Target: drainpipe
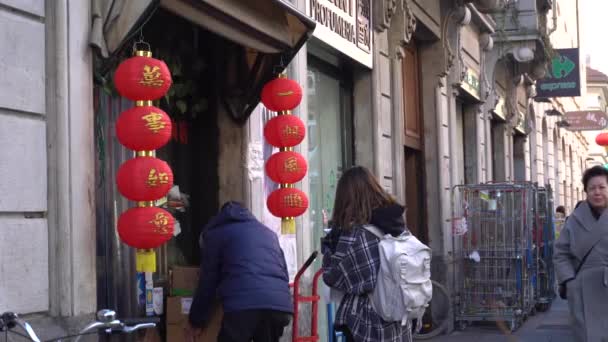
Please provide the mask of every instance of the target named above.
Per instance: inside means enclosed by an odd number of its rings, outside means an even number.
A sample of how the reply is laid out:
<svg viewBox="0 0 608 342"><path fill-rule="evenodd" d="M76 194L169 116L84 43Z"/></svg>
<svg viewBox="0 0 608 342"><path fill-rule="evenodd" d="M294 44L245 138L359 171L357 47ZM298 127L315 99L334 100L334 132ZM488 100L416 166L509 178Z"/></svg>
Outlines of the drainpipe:
<svg viewBox="0 0 608 342"><path fill-rule="evenodd" d="M580 48L580 31L579 12L579 0L576 0L576 11L577 29L577 48ZM556 1L558 0L554 0Z"/></svg>
<svg viewBox="0 0 608 342"><path fill-rule="evenodd" d="M557 27L557 0L553 0L552 9L553 14L552 19L553 23L553 27L549 30L548 35L549 36L554 32L556 31ZM577 1L577 21L578 19L578 0Z"/></svg>

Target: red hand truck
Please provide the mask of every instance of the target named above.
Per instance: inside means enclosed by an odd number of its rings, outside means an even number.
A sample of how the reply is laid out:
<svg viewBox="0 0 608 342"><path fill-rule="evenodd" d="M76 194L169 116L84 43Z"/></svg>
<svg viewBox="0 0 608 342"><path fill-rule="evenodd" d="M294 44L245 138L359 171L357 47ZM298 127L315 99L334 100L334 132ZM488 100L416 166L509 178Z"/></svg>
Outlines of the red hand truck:
<svg viewBox="0 0 608 342"><path fill-rule="evenodd" d="M298 271L294 279L294 282L289 286L293 287L294 295L294 311L292 331L292 342L314 342L319 341L318 328L318 305L320 298L318 291L318 280L323 273L321 268L314 274L312 286L312 292L310 296L305 296L300 293L300 279L304 273L317 257L318 255L318 251L314 251ZM300 303L312 303L311 318L311 335L307 336L298 336L298 330L299 308Z"/></svg>

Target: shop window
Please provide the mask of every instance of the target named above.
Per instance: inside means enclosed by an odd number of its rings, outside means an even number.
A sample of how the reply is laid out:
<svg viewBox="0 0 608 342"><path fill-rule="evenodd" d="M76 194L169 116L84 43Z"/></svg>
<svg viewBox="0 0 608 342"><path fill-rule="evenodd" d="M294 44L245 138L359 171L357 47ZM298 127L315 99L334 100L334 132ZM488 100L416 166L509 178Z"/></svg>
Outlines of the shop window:
<svg viewBox="0 0 608 342"><path fill-rule="evenodd" d="M492 159L492 181L506 181L505 148L505 136L504 138L505 123L501 121L497 120L492 120L491 125L491 137Z"/></svg>
<svg viewBox="0 0 608 342"><path fill-rule="evenodd" d="M307 91L308 99L308 116L307 121L308 153L310 188L310 207L309 211L311 228L313 235L313 242L318 249L320 239L324 234L323 230L327 225L332 213L337 183L342 173L352 162L352 93L350 82L340 77L346 73L341 73L339 69L331 67L311 57L308 69Z"/></svg>
<svg viewBox="0 0 608 342"><path fill-rule="evenodd" d="M514 174L514 181L527 181L527 176L526 178L527 173L525 159L525 152L526 136L516 135L513 139L513 152Z"/></svg>

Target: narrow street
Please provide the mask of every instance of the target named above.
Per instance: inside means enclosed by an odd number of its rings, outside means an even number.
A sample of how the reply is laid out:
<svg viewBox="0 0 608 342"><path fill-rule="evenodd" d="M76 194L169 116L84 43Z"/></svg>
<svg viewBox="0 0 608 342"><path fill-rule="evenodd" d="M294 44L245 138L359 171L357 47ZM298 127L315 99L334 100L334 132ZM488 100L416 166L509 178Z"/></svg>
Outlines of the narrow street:
<svg viewBox="0 0 608 342"><path fill-rule="evenodd" d="M510 342L514 341L523 342L570 342L575 340L569 325L568 308L566 301L557 298L548 312L540 313L530 318L515 332L514 337L504 336L496 326L490 323L486 324L477 324L469 327L464 331L456 331L449 335L436 338L429 340L435 342L468 342L472 341L479 342L499 342L506 341Z"/></svg>

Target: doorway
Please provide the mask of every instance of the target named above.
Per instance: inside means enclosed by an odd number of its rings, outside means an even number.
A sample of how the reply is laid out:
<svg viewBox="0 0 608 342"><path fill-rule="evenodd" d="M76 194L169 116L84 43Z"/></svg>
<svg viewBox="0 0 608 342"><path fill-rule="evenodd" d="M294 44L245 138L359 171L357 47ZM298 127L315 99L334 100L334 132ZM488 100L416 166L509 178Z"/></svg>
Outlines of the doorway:
<svg viewBox="0 0 608 342"><path fill-rule="evenodd" d="M420 68L416 44L414 40L406 48L402 66L403 76L404 120L403 134L404 154L405 198L407 226L412 233L423 242L428 243L428 231L425 226L425 206L424 159L423 147L424 135L422 111L420 109L420 87L419 76Z"/></svg>
<svg viewBox="0 0 608 342"><path fill-rule="evenodd" d="M421 151L405 147L404 150L405 156L404 161L406 185L406 217L408 229L421 241L428 243L428 233L425 228L425 214L424 206L425 200L424 177L423 179L424 162L423 155Z"/></svg>

